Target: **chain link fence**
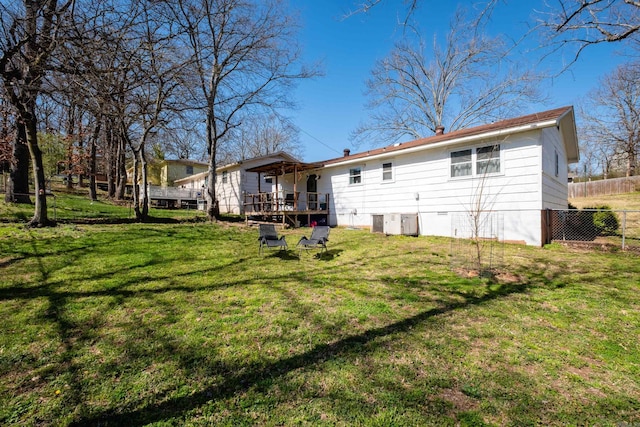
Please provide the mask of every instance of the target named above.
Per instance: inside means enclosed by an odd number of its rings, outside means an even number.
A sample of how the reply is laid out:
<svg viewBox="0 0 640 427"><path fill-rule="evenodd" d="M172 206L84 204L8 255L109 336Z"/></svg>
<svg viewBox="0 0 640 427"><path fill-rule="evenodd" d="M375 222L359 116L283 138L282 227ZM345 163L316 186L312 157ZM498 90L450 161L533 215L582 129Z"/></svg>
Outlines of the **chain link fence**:
<svg viewBox="0 0 640 427"><path fill-rule="evenodd" d="M635 210L585 209L571 209L567 210L552 210L548 211L547 223L549 224L550 240L558 242L572 242L621 248L623 250L640 250L640 211Z"/></svg>

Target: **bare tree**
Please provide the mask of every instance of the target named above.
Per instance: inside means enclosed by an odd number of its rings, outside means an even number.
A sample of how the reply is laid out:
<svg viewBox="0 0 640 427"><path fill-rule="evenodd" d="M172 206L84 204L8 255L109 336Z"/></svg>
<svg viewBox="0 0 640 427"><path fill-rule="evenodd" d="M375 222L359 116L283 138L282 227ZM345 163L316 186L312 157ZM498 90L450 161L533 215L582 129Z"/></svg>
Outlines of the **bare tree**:
<svg viewBox="0 0 640 427"><path fill-rule="evenodd" d="M182 84L180 76L184 67L180 60L179 51L173 41L175 34L172 33L171 26L157 10L142 1L140 13L140 21L129 31L139 31L132 47L133 60L129 62L129 76L133 76L131 90L127 95L127 116L120 122L127 128L123 128L123 134L133 152L133 180L134 186L139 183L139 191L134 191L134 208L137 220L147 219L149 207L148 186L149 181L148 170L148 157L145 151L149 141L154 138L160 128L169 124L176 105L182 103L174 98L174 92Z"/></svg>
<svg viewBox="0 0 640 427"><path fill-rule="evenodd" d="M24 126L26 142L31 157L35 187L35 213L29 224L33 226L44 226L50 224L47 211L45 180L41 152L38 145L36 108L44 77L48 71L52 54L60 41L58 37L64 24L70 20L69 14L73 0L23 0L0 5L0 22L2 22L0 38L0 74L5 91L11 104L15 108L20 126Z"/></svg>
<svg viewBox="0 0 640 427"><path fill-rule="evenodd" d="M206 157L205 137L199 124L201 124L195 118L183 117L176 123L176 127L163 133L163 138L159 142L164 153L173 158L200 160L205 161Z"/></svg>
<svg viewBox="0 0 640 427"><path fill-rule="evenodd" d="M239 126L241 117L251 111L275 110L292 106L291 97L289 91L296 80L313 76L315 72L301 65L300 51L296 42L297 23L287 12L285 3L280 0L253 1L249 0L181 0L175 10L177 21L183 25L188 34L185 45L191 50L195 77L193 83L206 115L206 136L209 160L208 186L206 193L208 218L214 221L220 214L215 190L216 168L219 147L231 131Z"/></svg>
<svg viewBox="0 0 640 427"><path fill-rule="evenodd" d="M602 154L608 154L608 157L603 157L600 161L606 161L609 166L613 161L623 162L626 176L632 176L637 174L638 163L640 148L640 62L624 64L618 67L610 74L601 79L598 86L589 95L590 100L583 110L583 121L585 125L585 136L587 140L600 146Z"/></svg>
<svg viewBox="0 0 640 427"><path fill-rule="evenodd" d="M301 149L298 129L286 118L273 114L268 115L256 116L249 117L245 120L242 120L242 125L235 130L230 138L233 140L228 144L229 152L229 161L240 161L255 157L265 156L271 154L281 151L285 151L294 156L300 156Z"/></svg>
<svg viewBox="0 0 640 427"><path fill-rule="evenodd" d="M454 130L511 116L529 102L539 102L541 98L536 85L542 78L526 67L509 64L509 48L503 40L486 36L483 30L485 23L484 16L470 22L464 19L464 13L459 11L452 21L445 45L441 47L434 38L432 53L419 31L414 27L407 27L408 35L413 35L413 41L407 40L397 43L390 55L376 64L367 83L369 102L368 107L373 111L370 121L359 126L351 136L357 141L393 141L405 136L417 138L432 134L440 126Z"/></svg>
<svg viewBox="0 0 640 427"><path fill-rule="evenodd" d="M130 127L136 116L132 111L133 106L132 95L142 84L144 79L139 69L145 65L140 57L145 49L137 49L141 45L147 47L138 27L145 25L141 13L144 3L138 1L110 4L108 0L98 0L94 2L83 3L83 8L76 12L77 20L64 52L65 62L69 64L63 75L67 92L77 104L81 105L92 119L86 133L88 137L83 159L88 166L85 171L90 177L90 197L96 197L96 165L98 151L104 158L109 197L119 200L124 198L127 180L126 165ZM78 141L84 141L81 134Z"/></svg>
<svg viewBox="0 0 640 427"><path fill-rule="evenodd" d="M538 26L547 40L547 44L552 47L552 54L558 50L567 47L573 50L573 58L568 65L575 62L584 49L592 45L606 43L628 43L638 48L640 41L640 1L634 0L555 0L546 11L542 11Z"/></svg>
<svg viewBox="0 0 640 427"><path fill-rule="evenodd" d="M345 19L355 15L363 13L369 13L372 9L381 4L386 2L383 0L367 0L363 1L362 0L358 1L354 1L352 6L345 14ZM410 18L416 10L421 2L421 0L401 0L405 8L404 23L407 23Z"/></svg>

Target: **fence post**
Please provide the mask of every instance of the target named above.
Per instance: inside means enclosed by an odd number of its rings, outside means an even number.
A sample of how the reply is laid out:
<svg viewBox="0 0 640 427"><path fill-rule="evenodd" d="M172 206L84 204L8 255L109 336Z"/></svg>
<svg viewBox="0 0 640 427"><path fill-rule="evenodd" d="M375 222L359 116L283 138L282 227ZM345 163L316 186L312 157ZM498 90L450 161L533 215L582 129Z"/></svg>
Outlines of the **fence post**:
<svg viewBox="0 0 640 427"><path fill-rule="evenodd" d="M626 210L624 210L623 213L622 233L622 250L625 250L625 246L626 228Z"/></svg>

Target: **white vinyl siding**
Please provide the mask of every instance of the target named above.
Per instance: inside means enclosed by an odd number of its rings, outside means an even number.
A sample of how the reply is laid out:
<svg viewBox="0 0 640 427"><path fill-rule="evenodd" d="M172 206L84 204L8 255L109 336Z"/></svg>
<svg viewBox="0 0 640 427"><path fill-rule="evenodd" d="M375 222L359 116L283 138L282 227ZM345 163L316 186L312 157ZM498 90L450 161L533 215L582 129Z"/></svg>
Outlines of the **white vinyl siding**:
<svg viewBox="0 0 640 427"><path fill-rule="evenodd" d="M470 205L480 190L487 209L497 211L504 211L504 232L506 240L539 244L540 223L543 195L545 181L541 179L541 168L542 138L540 129L515 134L499 142L500 148L499 156L494 148L499 141L489 141L473 146L462 146L458 149L436 148L410 153L394 153L393 160L381 159L371 168L361 164L362 185L350 185L350 170L355 165L336 165L324 169L321 183L326 184L334 202L331 212L331 225L371 227L372 215L399 213L417 213L419 218L419 230L422 235L450 236L454 234L452 226L455 215L469 211ZM466 150L466 168L472 170L470 175L452 178L452 153ZM485 153L494 152L496 156L486 158L493 169L500 172L477 175L477 149L487 147ZM393 162L393 182L382 181L382 164ZM561 142L554 127L548 129L548 139ZM560 177L563 170L563 148L557 148L560 159ZM554 154L552 145L549 160L553 162ZM550 173L553 173L553 163L550 163Z"/></svg>

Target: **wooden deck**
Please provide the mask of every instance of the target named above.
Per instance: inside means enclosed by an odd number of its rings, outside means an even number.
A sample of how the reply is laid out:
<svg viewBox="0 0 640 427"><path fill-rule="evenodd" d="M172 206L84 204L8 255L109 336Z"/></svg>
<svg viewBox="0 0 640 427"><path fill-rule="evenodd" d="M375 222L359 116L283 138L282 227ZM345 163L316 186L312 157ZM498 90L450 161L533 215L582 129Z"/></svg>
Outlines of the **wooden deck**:
<svg viewBox="0 0 640 427"><path fill-rule="evenodd" d="M329 211L329 193L287 192L263 192L256 194L246 194L244 204L245 220L255 219L272 222L280 222L295 227L310 225L314 221L319 224L328 225Z"/></svg>

